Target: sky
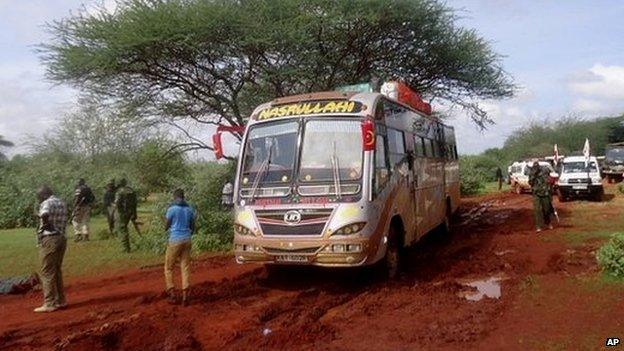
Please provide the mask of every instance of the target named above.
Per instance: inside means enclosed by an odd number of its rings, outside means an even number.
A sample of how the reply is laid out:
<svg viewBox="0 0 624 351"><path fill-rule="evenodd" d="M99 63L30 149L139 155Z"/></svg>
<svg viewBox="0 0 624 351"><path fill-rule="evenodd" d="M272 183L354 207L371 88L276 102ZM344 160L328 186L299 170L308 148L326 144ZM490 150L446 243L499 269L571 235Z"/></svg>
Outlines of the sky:
<svg viewBox="0 0 624 351"><path fill-rule="evenodd" d="M458 112L448 122L456 127L459 151L463 154L475 154L492 147L501 147L506 139L514 130L533 123L553 122L562 117L573 116L590 119L599 116L621 115L624 111L624 0L447 0L447 6L457 9L458 25L475 30L490 43L494 51L502 55L501 64L514 79L519 88L514 98L501 101L483 101L482 105L496 123L484 131L479 131L467 117ZM36 46L50 39L44 28L45 23L68 16L83 6L91 11L103 1L85 0L0 0L0 134L18 145L8 153L26 152L28 144L54 125L55 121L74 106L77 92L69 87L51 83L45 79L45 70L36 52ZM106 8L113 8L114 0L104 0Z"/></svg>

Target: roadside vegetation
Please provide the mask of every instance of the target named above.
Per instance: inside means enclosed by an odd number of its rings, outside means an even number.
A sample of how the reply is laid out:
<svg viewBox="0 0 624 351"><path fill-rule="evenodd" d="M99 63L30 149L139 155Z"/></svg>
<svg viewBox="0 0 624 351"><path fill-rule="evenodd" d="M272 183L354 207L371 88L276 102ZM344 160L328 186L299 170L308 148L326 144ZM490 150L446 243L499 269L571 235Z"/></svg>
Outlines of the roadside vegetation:
<svg viewBox="0 0 624 351"><path fill-rule="evenodd" d="M460 157L460 170L462 183L461 190L463 195L471 195L480 193L487 182L494 181L496 168L500 167L506 177L508 166L515 161L527 158L550 156L554 154L553 148L554 144L558 145L559 155L568 155L580 152L587 137L590 141L593 155L603 155L606 144L615 142L624 141L624 115L617 117L606 117L593 120L586 120L578 118L564 118L548 123L533 124L513 132L501 148L491 148L478 155L465 155Z"/></svg>

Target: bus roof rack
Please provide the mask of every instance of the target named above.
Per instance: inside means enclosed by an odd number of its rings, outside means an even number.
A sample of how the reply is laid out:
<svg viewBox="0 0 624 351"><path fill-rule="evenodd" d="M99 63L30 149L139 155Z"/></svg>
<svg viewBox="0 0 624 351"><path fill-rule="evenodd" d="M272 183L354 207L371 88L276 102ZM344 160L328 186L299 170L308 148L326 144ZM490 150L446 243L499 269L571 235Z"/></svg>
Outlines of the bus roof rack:
<svg viewBox="0 0 624 351"><path fill-rule="evenodd" d="M302 94L283 97L277 98L271 101L271 106L281 105L286 104L307 101L336 100L348 100L357 93L355 92L326 91L324 92L319 92Z"/></svg>

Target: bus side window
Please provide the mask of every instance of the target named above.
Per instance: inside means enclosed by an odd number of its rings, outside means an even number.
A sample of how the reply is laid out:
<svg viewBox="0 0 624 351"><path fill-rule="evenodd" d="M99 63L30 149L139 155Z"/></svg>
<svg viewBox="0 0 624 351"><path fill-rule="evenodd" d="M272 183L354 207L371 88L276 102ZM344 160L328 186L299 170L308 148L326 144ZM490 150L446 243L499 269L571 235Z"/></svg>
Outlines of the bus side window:
<svg viewBox="0 0 624 351"><path fill-rule="evenodd" d="M404 136L403 132L395 129L387 128L388 146L388 152L392 167L393 166L398 165L406 159L406 150Z"/></svg>
<svg viewBox="0 0 624 351"><path fill-rule="evenodd" d="M425 157L431 158L434 157L432 142L434 142L430 139L424 139L425 153Z"/></svg>
<svg viewBox="0 0 624 351"><path fill-rule="evenodd" d="M414 137L414 148L416 157L425 157L425 151L423 138L416 135Z"/></svg>
<svg viewBox="0 0 624 351"><path fill-rule="evenodd" d="M375 183L375 194L378 194L382 191L389 179L390 173L386 156L385 137L381 135L377 135L376 139L375 162Z"/></svg>

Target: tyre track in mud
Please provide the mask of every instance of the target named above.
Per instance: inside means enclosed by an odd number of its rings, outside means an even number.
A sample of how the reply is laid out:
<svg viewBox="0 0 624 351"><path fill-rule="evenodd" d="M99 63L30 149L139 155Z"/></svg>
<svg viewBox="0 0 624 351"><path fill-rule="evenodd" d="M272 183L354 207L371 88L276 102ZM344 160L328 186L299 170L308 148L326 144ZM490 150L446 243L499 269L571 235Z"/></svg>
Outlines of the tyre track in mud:
<svg viewBox="0 0 624 351"><path fill-rule="evenodd" d="M82 306L50 315L53 322L47 324L36 318L25 318L22 325L0 333L0 349L27 349L94 350L127 349L131 350L298 349L453 349L476 345L496 328L496 321L506 310L520 289L520 280L528 274L550 269L548 263L559 249L556 244L547 244L547 253L533 256L522 251L531 242L530 197L499 194L495 196L464 200L461 211L466 215L458 219L452 235L433 232L407 251L406 270L397 281L387 282L372 278L369 270L361 269L326 270L300 266L269 277L262 267L237 266L229 256L202 261L194 267L194 275L201 283L195 284L191 307L169 306L160 294L161 284L160 270L153 269L131 279L127 275L104 279L110 287L101 297L88 300ZM457 280L465 277L486 277L503 272L506 276L501 298L469 302L457 296L465 288ZM86 291L98 288L96 280L71 285ZM115 286L116 281L132 284L123 290ZM25 315L31 310L22 302Z"/></svg>

